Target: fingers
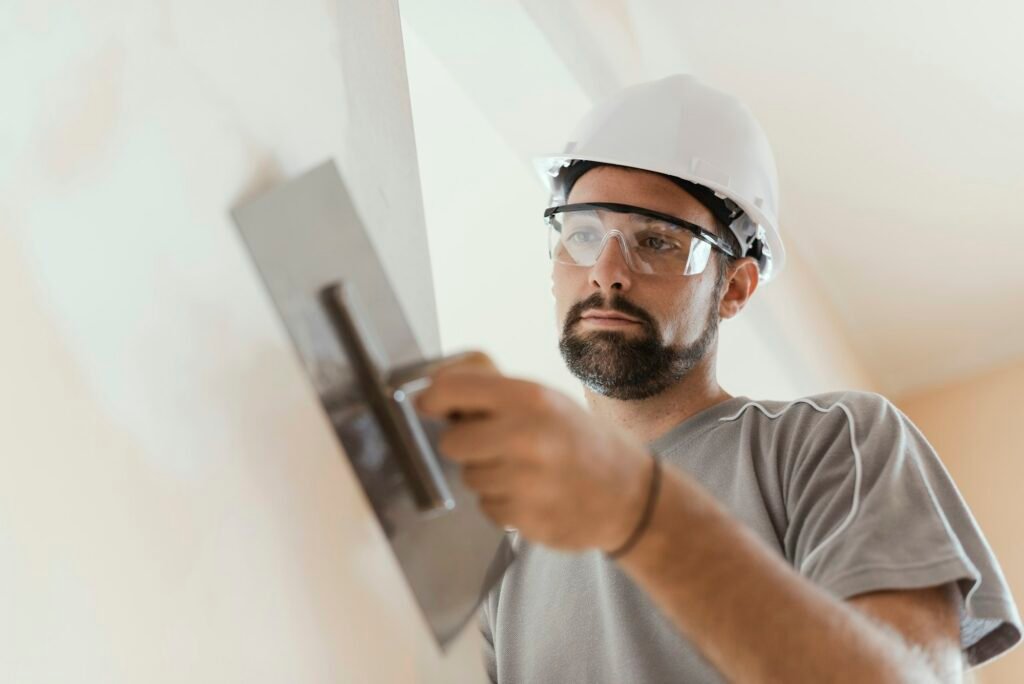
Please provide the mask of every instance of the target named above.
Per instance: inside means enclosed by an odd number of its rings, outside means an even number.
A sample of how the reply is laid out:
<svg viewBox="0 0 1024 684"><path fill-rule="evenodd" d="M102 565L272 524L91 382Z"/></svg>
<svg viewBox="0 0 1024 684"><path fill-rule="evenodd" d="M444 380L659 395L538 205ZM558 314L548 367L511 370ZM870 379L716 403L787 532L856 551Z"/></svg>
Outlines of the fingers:
<svg viewBox="0 0 1024 684"><path fill-rule="evenodd" d="M474 350L447 357L438 362L437 372L445 372L451 370L470 370L489 371L495 373L500 373L494 361L484 352Z"/></svg>
<svg viewBox="0 0 1024 684"><path fill-rule="evenodd" d="M463 467L461 474L461 478L466 486L477 495L479 507L484 514L495 523L499 525L511 524L514 520L515 493L520 485L516 483L522 476L515 466L510 467L508 463L500 462Z"/></svg>
<svg viewBox="0 0 1024 684"><path fill-rule="evenodd" d="M495 497L504 497L512 487L514 469L499 461L492 463L464 467L461 474L462 482L482 498Z"/></svg>
<svg viewBox="0 0 1024 684"><path fill-rule="evenodd" d="M545 453L539 449L537 433L528 429L521 420L490 417L465 419L453 423L443 431L437 445L439 453L450 461L470 467L493 465L503 462L509 465L536 466Z"/></svg>
<svg viewBox="0 0 1024 684"><path fill-rule="evenodd" d="M482 366L465 365L439 370L433 377L431 384L415 398L416 409L423 414L439 418L446 418L468 415L488 415L498 412L504 407L512 405L523 406L539 401L544 391L543 387L530 382L506 377L488 370L481 370Z"/></svg>
<svg viewBox="0 0 1024 684"><path fill-rule="evenodd" d="M508 428L503 421L493 417L476 417L452 422L442 433L438 442L438 448L442 454L450 460L465 465L481 464L497 460L501 453L509 451L504 438L508 432Z"/></svg>
<svg viewBox="0 0 1024 684"><path fill-rule="evenodd" d="M482 512L498 526L505 526L513 524L516 519L514 505L511 500L500 496L486 496L479 499L479 505Z"/></svg>

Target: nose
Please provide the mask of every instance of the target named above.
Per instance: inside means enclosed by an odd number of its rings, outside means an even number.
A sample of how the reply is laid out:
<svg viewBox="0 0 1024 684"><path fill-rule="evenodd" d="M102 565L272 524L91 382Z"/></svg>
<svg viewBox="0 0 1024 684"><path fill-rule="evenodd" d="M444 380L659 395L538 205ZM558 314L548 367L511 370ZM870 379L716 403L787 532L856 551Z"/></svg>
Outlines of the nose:
<svg viewBox="0 0 1024 684"><path fill-rule="evenodd" d="M589 275L592 283L598 287L607 294L612 290L626 291L630 289L632 273L629 266L625 238L616 231L609 233L595 263L591 266Z"/></svg>

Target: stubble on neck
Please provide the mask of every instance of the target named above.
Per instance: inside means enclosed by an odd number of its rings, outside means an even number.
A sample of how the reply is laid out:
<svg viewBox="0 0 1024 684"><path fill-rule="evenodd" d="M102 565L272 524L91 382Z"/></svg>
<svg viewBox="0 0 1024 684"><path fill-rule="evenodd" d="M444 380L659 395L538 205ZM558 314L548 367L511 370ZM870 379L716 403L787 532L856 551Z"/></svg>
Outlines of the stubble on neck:
<svg viewBox="0 0 1024 684"><path fill-rule="evenodd" d="M733 397L719 386L716 377L716 362L717 344L682 379L659 394L640 400L624 401L607 397L585 387L584 394L587 405L592 413L600 419L616 425L644 443L653 441L686 419L710 407Z"/></svg>

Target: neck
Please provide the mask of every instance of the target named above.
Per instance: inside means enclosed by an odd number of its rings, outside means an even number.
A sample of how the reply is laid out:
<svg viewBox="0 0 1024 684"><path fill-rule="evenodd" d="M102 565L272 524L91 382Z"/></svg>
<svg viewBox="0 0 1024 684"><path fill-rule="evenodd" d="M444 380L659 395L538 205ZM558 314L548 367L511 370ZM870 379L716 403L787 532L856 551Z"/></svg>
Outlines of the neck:
<svg viewBox="0 0 1024 684"><path fill-rule="evenodd" d="M715 371L715 357L712 351L681 380L661 393L643 400L627 401L606 397L584 387L586 401L592 413L602 420L610 421L645 443L652 441L691 416L705 409L732 398L717 382Z"/></svg>

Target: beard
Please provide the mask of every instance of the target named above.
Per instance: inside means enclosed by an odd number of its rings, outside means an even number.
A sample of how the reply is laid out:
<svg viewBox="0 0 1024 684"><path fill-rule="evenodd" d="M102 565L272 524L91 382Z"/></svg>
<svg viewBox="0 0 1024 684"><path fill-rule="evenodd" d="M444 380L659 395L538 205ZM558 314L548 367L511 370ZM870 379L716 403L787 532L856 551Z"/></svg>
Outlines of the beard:
<svg viewBox="0 0 1024 684"><path fill-rule="evenodd" d="M656 395L682 380L705 356L716 339L719 320L717 308L712 306L701 336L689 346L667 346L662 343L658 325L648 313L622 298L613 299L606 307L601 293L597 292L572 307L568 313L559 343L559 348L570 372L594 392L618 400L642 400ZM612 309L638 319L642 328L639 335L629 335L613 330L598 330L579 334L572 331L583 312L592 308Z"/></svg>

